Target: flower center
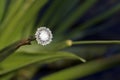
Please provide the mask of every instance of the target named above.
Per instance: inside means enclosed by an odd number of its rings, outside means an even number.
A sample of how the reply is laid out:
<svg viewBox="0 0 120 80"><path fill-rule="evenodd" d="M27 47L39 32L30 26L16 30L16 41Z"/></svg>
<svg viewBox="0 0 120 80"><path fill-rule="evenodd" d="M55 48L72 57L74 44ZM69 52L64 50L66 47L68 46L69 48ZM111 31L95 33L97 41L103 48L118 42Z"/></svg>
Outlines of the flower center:
<svg viewBox="0 0 120 80"><path fill-rule="evenodd" d="M48 33L44 30L42 31L41 31L39 36L43 42L44 41L45 41L49 39L49 37Z"/></svg>

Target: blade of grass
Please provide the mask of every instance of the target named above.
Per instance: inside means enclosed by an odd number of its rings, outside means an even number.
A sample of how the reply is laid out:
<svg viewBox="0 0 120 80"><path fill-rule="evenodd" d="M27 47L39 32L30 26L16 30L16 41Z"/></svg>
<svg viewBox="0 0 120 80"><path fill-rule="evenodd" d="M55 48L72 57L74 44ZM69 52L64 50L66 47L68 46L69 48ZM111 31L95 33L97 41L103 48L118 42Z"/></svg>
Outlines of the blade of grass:
<svg viewBox="0 0 120 80"><path fill-rule="evenodd" d="M69 36L70 38L73 36L73 37L76 36L78 34L78 32L82 31L83 30L95 24L95 23L97 23L109 17L120 10L120 4L119 4L113 7L113 8L97 16L98 16L92 19L88 20L88 21L82 24L82 26L80 25L70 33L70 36ZM71 37L70 36L71 36Z"/></svg>
<svg viewBox="0 0 120 80"><path fill-rule="evenodd" d="M24 32L22 31L24 27L25 28L29 30L28 28L32 29L30 28L34 27L32 25L31 27L27 25L32 24L29 22L34 21L35 23L36 19L37 16L36 15L38 14L39 10L41 10L42 7L46 4L48 0L43 0L45 1L39 0L35 2L27 12L28 13L24 15L24 19L20 20L21 22L21 24L17 26L19 27L15 29L17 30L13 31L16 33L18 32L19 33L15 36L20 35L21 35L21 32Z"/></svg>
<svg viewBox="0 0 120 80"><path fill-rule="evenodd" d="M44 61L48 61L54 59L56 59L60 58L58 59L64 58L79 59L81 60L81 58L71 53L67 52L53 52L55 53L51 52L44 54L41 53L43 52L39 52L40 54L35 55L37 54L30 54L32 55L25 53L27 52L19 52L21 53L17 53L13 54L6 59L1 63L1 67L2 69L0 71L0 75L4 75L5 74L19 69L32 64L40 63L44 63Z"/></svg>
<svg viewBox="0 0 120 80"><path fill-rule="evenodd" d="M35 15L37 12L35 11L38 11L41 5L42 7L44 3L46 3L47 0L41 1L42 0L38 0L34 1L32 0L30 1L26 1L26 3L24 5L18 13L17 15L16 13L16 16L11 22L9 25L2 34L4 34L4 36L1 35L1 39L0 40L4 45L9 43L12 42L16 41L17 40L21 37L21 32L23 28L26 23L26 20L28 23L30 18L31 20ZM13 35L12 31L13 32L16 34L13 36L11 35ZM9 41L5 41L9 38L10 42ZM21 21L21 24L18 23ZM25 13L29 12L28 13L28 14ZM39 4L39 8L38 6ZM16 27L17 26L19 27Z"/></svg>
<svg viewBox="0 0 120 80"><path fill-rule="evenodd" d="M43 47L42 45L37 45L39 44L34 43L30 46L24 46L19 49L18 52L21 51L19 52L23 51L21 52L26 52L30 54L31 52L35 54L36 53L37 53L41 52L45 54L45 53L52 52L56 52L69 47L72 46L72 41L70 40L64 40L66 41L58 42L54 42L48 45Z"/></svg>
<svg viewBox="0 0 120 80"><path fill-rule="evenodd" d="M72 42L71 41L72 45L81 44L120 44L120 40L103 40L105 41L101 40L99 41L78 41Z"/></svg>
<svg viewBox="0 0 120 80"><path fill-rule="evenodd" d="M92 41L76 41L68 40L61 42L53 43L47 46L43 46L45 47L38 45L35 44L31 46L24 46L18 50L18 51L22 52L20 51L29 53L33 52L31 53L37 53L41 51L41 52L45 54L45 53L52 52L56 52L63 49L70 47L73 45L80 45L93 44L120 44L120 40L106 40L94 41L96 40Z"/></svg>
<svg viewBox="0 0 120 80"><path fill-rule="evenodd" d="M80 78L93 74L107 69L120 65L120 54L107 58L100 59L92 61L91 61L87 63L75 66L68 69L62 70L58 72L52 74L44 77L41 79L39 80L68 80Z"/></svg>
<svg viewBox="0 0 120 80"><path fill-rule="evenodd" d="M18 1L14 0L11 0L10 3L9 7L8 8L8 12L7 10L6 15L4 19L4 20L1 25L1 29L4 28L5 28L5 26L9 24L9 23L13 18L16 14L17 10L18 12L19 10L22 5L24 1L25 0L16 0ZM5 1L6 1L7 0L5 0Z"/></svg>
<svg viewBox="0 0 120 80"><path fill-rule="evenodd" d="M35 22L36 18L35 16L32 21L31 19L31 21L26 23L23 28L23 30L21 30L21 38L25 38L30 36L35 34L34 33L32 30L34 27ZM28 26L30 27L27 27ZM23 32L24 32L24 33L23 34Z"/></svg>
<svg viewBox="0 0 120 80"><path fill-rule="evenodd" d="M6 4L6 0L0 0L0 24L1 24L4 13Z"/></svg>
<svg viewBox="0 0 120 80"><path fill-rule="evenodd" d="M66 19L64 19L66 20L62 22L58 27L56 31L56 35L57 35L64 32L67 28L68 30L68 26L69 28L78 18L82 17L87 10L92 6L93 6L94 3L98 1L96 0L88 0L86 1L81 5L74 11L70 13L68 18Z"/></svg>
<svg viewBox="0 0 120 80"><path fill-rule="evenodd" d="M1 41L1 46L0 47L7 44L8 45L9 41L5 41L8 40L8 38L11 39L10 41L13 42L13 41L16 41L16 39L15 38L19 37L19 36L14 37L14 39L12 39L9 37L13 35L13 33L15 31L15 29L18 24L18 23L20 19L23 18L23 15L26 14L27 11L29 9L34 2L33 0L27 1L25 2L25 4L21 7L21 10L19 10L19 12L16 14L16 16L13 17L13 19L9 22L9 24L6 25L6 28L3 30L3 32L2 32L0 41ZM16 33L15 33L16 34ZM12 34L12 35L11 34Z"/></svg>

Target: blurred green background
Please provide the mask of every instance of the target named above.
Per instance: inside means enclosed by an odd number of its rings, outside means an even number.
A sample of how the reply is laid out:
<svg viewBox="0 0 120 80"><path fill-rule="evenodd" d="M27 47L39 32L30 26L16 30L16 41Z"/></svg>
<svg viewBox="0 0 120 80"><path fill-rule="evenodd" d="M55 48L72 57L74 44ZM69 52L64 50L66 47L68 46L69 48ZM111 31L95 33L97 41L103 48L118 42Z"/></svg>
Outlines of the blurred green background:
<svg viewBox="0 0 120 80"><path fill-rule="evenodd" d="M120 35L120 0L0 0L0 80L72 80L111 80L120 80L120 53L120 42L117 44L78 44L80 43L75 44L75 42L82 41L94 41L99 40L97 41L103 40L107 41L112 40L120 40L119 33ZM24 39L27 40L30 36L34 36L35 32L38 28L44 26L50 28L53 34L53 42L48 45L44 46L38 45L36 41L31 41L31 45L27 45L23 46L20 45ZM87 61L84 63L84 59ZM18 46L20 47L18 50Z"/></svg>

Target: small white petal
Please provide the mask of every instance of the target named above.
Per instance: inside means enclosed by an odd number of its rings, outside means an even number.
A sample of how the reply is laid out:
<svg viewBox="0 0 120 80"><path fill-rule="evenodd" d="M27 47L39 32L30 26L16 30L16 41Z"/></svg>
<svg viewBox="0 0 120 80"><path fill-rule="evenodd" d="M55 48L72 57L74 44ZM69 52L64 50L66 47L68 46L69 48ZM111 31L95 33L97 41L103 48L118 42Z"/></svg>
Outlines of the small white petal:
<svg viewBox="0 0 120 80"><path fill-rule="evenodd" d="M38 28L35 34L35 37L38 43L38 44L45 45L49 44L52 40L53 37L51 32L49 28L43 27L39 27L41 28Z"/></svg>

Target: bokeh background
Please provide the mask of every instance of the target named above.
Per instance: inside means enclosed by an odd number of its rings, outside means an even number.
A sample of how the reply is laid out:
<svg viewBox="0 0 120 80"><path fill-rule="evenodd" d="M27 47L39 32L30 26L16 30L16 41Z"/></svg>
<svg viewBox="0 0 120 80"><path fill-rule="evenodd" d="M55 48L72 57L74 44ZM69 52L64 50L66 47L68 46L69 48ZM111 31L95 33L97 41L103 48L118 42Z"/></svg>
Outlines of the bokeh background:
<svg viewBox="0 0 120 80"><path fill-rule="evenodd" d="M0 47L1 49L10 44L18 40L29 37L29 36L34 35L35 32L38 27L45 26L50 28L54 37L52 42L56 44L69 39L70 40L76 41L103 40L120 40L120 0L17 0L0 0L0 13L1 17L0 18L0 37L1 35L0 43ZM23 68L22 70L17 71L16 75L12 76L9 80L38 80L47 75L78 65L83 63L78 60L65 59L61 59L50 63L44 63L39 68L38 66L36 71L31 71L30 72L28 68L32 66L28 66L27 68ZM61 51L65 51L74 53L74 54L84 58L85 59L89 62L90 61L99 59L103 58L107 58L112 56L117 55L120 53L120 45L118 44L108 44L110 45L101 44L99 45L96 44L92 45L74 45L70 47L60 49ZM118 66L106 69L106 70L94 73L81 78L82 77L74 79L77 80L120 80L120 65L118 65ZM27 78L26 74L28 74L23 71L28 71L28 73L34 73L30 79ZM28 48L23 49L19 49L22 51L26 50L30 51L28 46ZM32 67L32 69L35 68L37 67ZM32 45L31 47L30 49L32 49ZM37 43L32 43L35 44ZM40 50L42 49L41 47Z"/></svg>

